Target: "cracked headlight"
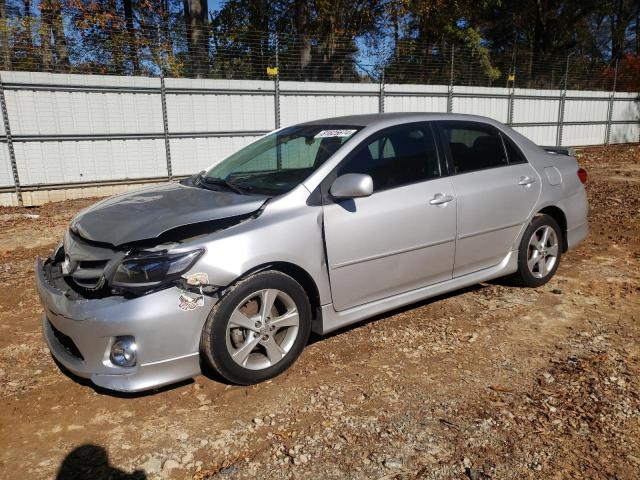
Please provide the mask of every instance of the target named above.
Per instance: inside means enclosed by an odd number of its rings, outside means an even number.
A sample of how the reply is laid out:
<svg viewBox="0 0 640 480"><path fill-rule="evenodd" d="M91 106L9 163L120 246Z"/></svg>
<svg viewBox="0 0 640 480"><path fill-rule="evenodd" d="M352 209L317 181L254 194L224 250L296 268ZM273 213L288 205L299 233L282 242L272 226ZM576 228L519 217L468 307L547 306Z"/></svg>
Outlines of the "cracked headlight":
<svg viewBox="0 0 640 480"><path fill-rule="evenodd" d="M113 286L137 290L153 288L179 278L187 270L200 258L204 251L200 249L194 251L171 254L167 253L141 252L123 259L117 268L111 282Z"/></svg>

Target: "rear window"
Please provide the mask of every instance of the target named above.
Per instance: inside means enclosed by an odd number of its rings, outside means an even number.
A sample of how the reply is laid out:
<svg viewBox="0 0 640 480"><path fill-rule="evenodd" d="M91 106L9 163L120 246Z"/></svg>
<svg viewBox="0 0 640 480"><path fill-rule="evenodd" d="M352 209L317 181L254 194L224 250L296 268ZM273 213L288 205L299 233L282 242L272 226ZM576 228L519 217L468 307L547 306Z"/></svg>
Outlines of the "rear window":
<svg viewBox="0 0 640 480"><path fill-rule="evenodd" d="M527 162L520 150L515 144L507 135L501 134L505 147L507 154L509 164L514 164L525 163Z"/></svg>

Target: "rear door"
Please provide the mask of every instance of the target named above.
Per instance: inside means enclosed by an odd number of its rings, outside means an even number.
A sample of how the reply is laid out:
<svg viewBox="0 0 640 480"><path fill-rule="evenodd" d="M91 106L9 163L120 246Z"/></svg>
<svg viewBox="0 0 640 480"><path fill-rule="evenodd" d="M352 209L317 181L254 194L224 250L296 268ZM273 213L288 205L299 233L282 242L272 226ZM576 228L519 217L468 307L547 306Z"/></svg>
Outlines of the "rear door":
<svg viewBox="0 0 640 480"><path fill-rule="evenodd" d="M457 199L457 238L453 278L497 265L509 252L520 230L532 212L540 194L541 184L537 173L514 144L493 126L481 123L456 121L438 123L440 135L450 163L449 167L454 173L452 178ZM504 144L505 140L509 142L508 146L512 149L511 162Z"/></svg>
<svg viewBox="0 0 640 480"><path fill-rule="evenodd" d="M455 201L451 179L443 176L432 130L428 123L412 123L384 130L368 138L348 156L327 180L327 191L333 178L346 173L361 173L371 175L374 183L374 192L370 197L338 200L324 195L324 227L333 302L336 310L343 310L451 278L454 256L456 220Z"/></svg>

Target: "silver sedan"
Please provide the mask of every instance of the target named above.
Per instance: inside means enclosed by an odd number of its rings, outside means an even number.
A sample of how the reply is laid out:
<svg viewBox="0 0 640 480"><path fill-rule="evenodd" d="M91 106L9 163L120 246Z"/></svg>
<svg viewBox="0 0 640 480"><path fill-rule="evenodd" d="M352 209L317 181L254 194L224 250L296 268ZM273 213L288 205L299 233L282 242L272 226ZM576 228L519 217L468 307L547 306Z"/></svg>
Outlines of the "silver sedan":
<svg viewBox="0 0 640 480"><path fill-rule="evenodd" d="M312 331L323 334L391 309L497 277L509 276L525 287L544 285L557 271L562 254L587 236L586 173L567 150L539 147L515 131L486 117L420 113L351 116L310 122L274 131L208 169L183 181L155 186L103 200L75 216L60 246L36 268L37 287L44 307L43 330L51 352L63 367L106 388L128 392L149 389L198 375L204 363L231 382L248 385L268 379L287 369L301 353Z"/></svg>

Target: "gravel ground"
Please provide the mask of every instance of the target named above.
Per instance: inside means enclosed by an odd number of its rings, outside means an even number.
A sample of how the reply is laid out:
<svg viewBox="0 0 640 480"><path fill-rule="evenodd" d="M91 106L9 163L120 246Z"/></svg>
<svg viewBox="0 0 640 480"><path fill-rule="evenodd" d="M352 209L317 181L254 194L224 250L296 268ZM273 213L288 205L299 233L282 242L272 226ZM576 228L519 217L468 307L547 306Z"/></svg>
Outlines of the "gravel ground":
<svg viewBox="0 0 640 480"><path fill-rule="evenodd" d="M0 479L46 479L236 478L557 479L576 478L637 479L640 468L640 207L640 146L583 149L578 157L589 173L591 235L583 245L564 256L556 277L541 289L519 289L503 281L490 282L414 305L323 338L314 338L297 363L285 375L253 387L237 387L206 376L146 395L124 396L96 390L87 383L69 378L55 366L41 338L39 319L42 311L34 289L33 266L36 255L49 255L73 215L92 200L59 203L31 209L0 208Z"/></svg>

